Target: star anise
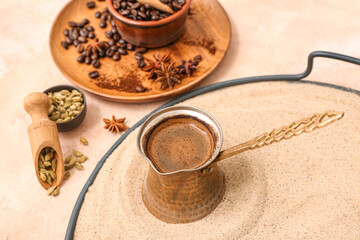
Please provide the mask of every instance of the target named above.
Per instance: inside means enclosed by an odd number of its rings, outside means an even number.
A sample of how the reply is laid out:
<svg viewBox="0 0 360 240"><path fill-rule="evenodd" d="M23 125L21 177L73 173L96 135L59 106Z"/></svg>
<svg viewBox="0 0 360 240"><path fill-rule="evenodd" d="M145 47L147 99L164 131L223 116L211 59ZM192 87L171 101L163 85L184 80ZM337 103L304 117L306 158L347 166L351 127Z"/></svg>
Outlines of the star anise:
<svg viewBox="0 0 360 240"><path fill-rule="evenodd" d="M98 56L100 52L104 51L105 50L110 47L108 43L109 42L104 41L100 41L97 39L96 38L93 42L89 43L85 51L86 51L86 56L89 57L92 55L94 55Z"/></svg>
<svg viewBox="0 0 360 240"><path fill-rule="evenodd" d="M103 120L105 123L106 124L104 128L110 130L108 131L120 133L122 131L127 129L128 127L124 124L125 118L116 119L114 115L113 115L111 120L104 118Z"/></svg>
<svg viewBox="0 0 360 240"><path fill-rule="evenodd" d="M189 78L195 70L196 70L197 66L201 60L203 56L199 55L193 58L188 61L182 60L182 64L176 67L179 69L179 73L182 74L187 75Z"/></svg>
<svg viewBox="0 0 360 240"><path fill-rule="evenodd" d="M158 77L155 81L161 82L160 90L161 89L165 89L168 87L172 89L175 83L179 83L181 82L181 78L179 74L178 73L178 69L174 68L174 63L172 63L168 66L166 66L163 62L161 65L161 70L156 70L155 73L156 73Z"/></svg>
<svg viewBox="0 0 360 240"><path fill-rule="evenodd" d="M170 60L170 55L165 55L161 56L159 53L157 56L153 55L154 60L149 59L145 58L145 59L148 63L148 65L142 68L143 71L150 72L148 78L150 79L155 78L157 77L156 72L157 70L161 70L161 67L162 63L168 63Z"/></svg>

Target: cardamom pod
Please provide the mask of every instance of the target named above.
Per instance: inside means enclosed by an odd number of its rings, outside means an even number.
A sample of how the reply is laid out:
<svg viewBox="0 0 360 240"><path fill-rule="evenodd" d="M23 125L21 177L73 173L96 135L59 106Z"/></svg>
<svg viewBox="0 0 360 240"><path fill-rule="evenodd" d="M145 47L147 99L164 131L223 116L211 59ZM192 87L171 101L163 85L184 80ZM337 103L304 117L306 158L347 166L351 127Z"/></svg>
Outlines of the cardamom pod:
<svg viewBox="0 0 360 240"><path fill-rule="evenodd" d="M83 138L85 137L80 137L80 142L84 145L88 145L88 143L87 139Z"/></svg>
<svg viewBox="0 0 360 240"><path fill-rule="evenodd" d="M88 158L87 157L83 155L83 156L77 158L77 162L84 163Z"/></svg>
<svg viewBox="0 0 360 240"><path fill-rule="evenodd" d="M78 170L83 170L84 169L82 164L78 162L77 163L76 161L75 166Z"/></svg>
<svg viewBox="0 0 360 240"><path fill-rule="evenodd" d="M66 164L69 163L72 157L72 155L68 155L65 159L65 162Z"/></svg>
<svg viewBox="0 0 360 240"><path fill-rule="evenodd" d="M58 196L60 192L60 188L58 187L56 187L52 193L52 196Z"/></svg>
<svg viewBox="0 0 360 240"><path fill-rule="evenodd" d="M46 174L42 173L41 171L40 173L40 177L43 182L46 182L47 179Z"/></svg>
<svg viewBox="0 0 360 240"><path fill-rule="evenodd" d="M47 195L51 195L57 187L58 186L52 186L48 188L47 191Z"/></svg>
<svg viewBox="0 0 360 240"><path fill-rule="evenodd" d="M84 155L79 151L75 150L74 151L73 149L73 153L76 157L80 157Z"/></svg>
<svg viewBox="0 0 360 240"><path fill-rule="evenodd" d="M69 165L64 165L65 169L65 171L67 171L71 170L74 166L74 163L73 165L67 164Z"/></svg>
<svg viewBox="0 0 360 240"><path fill-rule="evenodd" d="M49 161L45 161L44 163L45 167L47 167L51 166L51 162Z"/></svg>
<svg viewBox="0 0 360 240"><path fill-rule="evenodd" d="M74 156L72 156L70 161L69 164L69 165L73 165L77 162L77 158Z"/></svg>
<svg viewBox="0 0 360 240"><path fill-rule="evenodd" d="M51 163L51 164L52 169L55 173L57 165L57 161L56 158L54 158Z"/></svg>
<svg viewBox="0 0 360 240"><path fill-rule="evenodd" d="M68 171L67 170L64 174L63 180L65 180L69 178L70 176L70 172Z"/></svg>

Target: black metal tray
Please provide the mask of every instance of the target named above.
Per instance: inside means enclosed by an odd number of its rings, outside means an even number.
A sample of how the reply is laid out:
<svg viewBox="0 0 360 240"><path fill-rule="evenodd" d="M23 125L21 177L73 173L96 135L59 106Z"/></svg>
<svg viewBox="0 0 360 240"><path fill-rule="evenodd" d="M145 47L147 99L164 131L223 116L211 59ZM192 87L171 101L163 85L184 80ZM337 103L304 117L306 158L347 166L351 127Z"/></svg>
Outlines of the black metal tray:
<svg viewBox="0 0 360 240"><path fill-rule="evenodd" d="M151 112L133 126L117 140L114 144L106 153L99 162L88 179L78 197L71 215L65 237L66 240L71 240L73 237L78 216L86 194L106 160L111 154L124 140L129 134L143 123L149 116L163 108L171 106L194 97L213 91L233 86L250 83L270 81L285 81L290 83L303 84L311 84L338 89L339 90L353 93L360 96L360 91L353 89L331 84L312 81L300 81L311 73L313 66L313 61L315 57L322 57L335 59L351 63L360 65L360 59L340 54L322 51L314 51L309 56L306 70L303 73L290 75L270 75L251 77L241 78L214 84L195 90L174 99Z"/></svg>

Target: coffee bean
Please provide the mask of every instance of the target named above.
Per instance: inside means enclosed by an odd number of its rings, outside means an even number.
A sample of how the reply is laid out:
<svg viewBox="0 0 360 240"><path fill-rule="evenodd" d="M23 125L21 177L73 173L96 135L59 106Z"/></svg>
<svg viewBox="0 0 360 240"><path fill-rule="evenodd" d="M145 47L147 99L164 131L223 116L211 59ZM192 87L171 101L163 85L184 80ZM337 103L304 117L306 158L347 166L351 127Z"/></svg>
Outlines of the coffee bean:
<svg viewBox="0 0 360 240"><path fill-rule="evenodd" d="M108 13L108 8L106 7L101 11L104 13Z"/></svg>
<svg viewBox="0 0 360 240"><path fill-rule="evenodd" d="M111 33L117 33L117 30L114 26L113 28L112 26Z"/></svg>
<svg viewBox="0 0 360 240"><path fill-rule="evenodd" d="M118 46L114 45L109 48L115 51L119 50L118 49Z"/></svg>
<svg viewBox="0 0 360 240"><path fill-rule="evenodd" d="M73 45L77 47L79 45L79 41L78 40L74 40L73 43Z"/></svg>
<svg viewBox="0 0 360 240"><path fill-rule="evenodd" d="M64 29L64 34L65 36L69 36L69 29Z"/></svg>
<svg viewBox="0 0 360 240"><path fill-rule="evenodd" d="M88 24L89 24L89 20L88 19L84 19L80 22L80 26L78 27L82 27L81 28Z"/></svg>
<svg viewBox="0 0 360 240"><path fill-rule="evenodd" d="M127 6L127 3L124 1L121 2L121 7L124 8L128 7Z"/></svg>
<svg viewBox="0 0 360 240"><path fill-rule="evenodd" d="M77 47L77 52L82 53L85 49L85 48L83 44L79 44Z"/></svg>
<svg viewBox="0 0 360 240"><path fill-rule="evenodd" d="M61 45L67 50L68 49L68 45L67 42L63 41L61 41Z"/></svg>
<svg viewBox="0 0 360 240"><path fill-rule="evenodd" d="M78 39L78 41L82 43L86 43L87 41L86 37L83 36L79 36Z"/></svg>
<svg viewBox="0 0 360 240"><path fill-rule="evenodd" d="M100 19L104 21L106 21L108 16L108 13L104 13L102 14Z"/></svg>
<svg viewBox="0 0 360 240"><path fill-rule="evenodd" d="M136 86L135 90L138 92L144 92L147 90L142 86Z"/></svg>
<svg viewBox="0 0 360 240"><path fill-rule="evenodd" d="M90 9L94 8L96 5L97 4L93 1L90 1L86 3L86 6Z"/></svg>
<svg viewBox="0 0 360 240"><path fill-rule="evenodd" d="M110 21L111 25L111 26L115 27L116 25L115 21L113 20Z"/></svg>
<svg viewBox="0 0 360 240"><path fill-rule="evenodd" d="M72 28L70 31L70 36L69 37L74 40L78 38L79 34L78 29Z"/></svg>
<svg viewBox="0 0 360 240"><path fill-rule="evenodd" d="M104 50L99 53L99 57L103 57L102 58L106 56L106 50Z"/></svg>
<svg viewBox="0 0 360 240"><path fill-rule="evenodd" d="M131 13L135 18L137 15L137 11L134 9L133 10L132 8Z"/></svg>
<svg viewBox="0 0 360 240"><path fill-rule="evenodd" d="M151 20L156 21L154 20L158 20L161 18L157 15L152 15L151 18Z"/></svg>
<svg viewBox="0 0 360 240"><path fill-rule="evenodd" d="M120 53L118 52L117 52L113 55L112 59L113 57L113 60L118 61L121 59Z"/></svg>
<svg viewBox="0 0 360 240"><path fill-rule="evenodd" d="M147 52L147 48L140 47L136 47L136 50L134 50L138 53L143 53Z"/></svg>
<svg viewBox="0 0 360 240"><path fill-rule="evenodd" d="M86 30L89 32L93 32L94 31L94 27L89 25L86 27Z"/></svg>
<svg viewBox="0 0 360 240"><path fill-rule="evenodd" d="M77 60L79 63L83 63L85 60L85 56L83 55L79 55L81 56L78 56Z"/></svg>
<svg viewBox="0 0 360 240"><path fill-rule="evenodd" d="M73 42L73 40L69 37L65 37L65 42L69 45L71 45Z"/></svg>
<svg viewBox="0 0 360 240"><path fill-rule="evenodd" d="M130 14L130 10L124 10L119 13L124 16L125 16Z"/></svg>
<svg viewBox="0 0 360 240"><path fill-rule="evenodd" d="M109 45L111 46L115 45L115 41L112 39L111 38L108 42Z"/></svg>
<svg viewBox="0 0 360 240"><path fill-rule="evenodd" d="M115 2L114 1L113 6L117 11L121 6L121 3L119 2Z"/></svg>
<svg viewBox="0 0 360 240"><path fill-rule="evenodd" d="M115 51L113 49L109 48L108 50L107 48L106 55L109 57L113 57L115 53Z"/></svg>
<svg viewBox="0 0 360 240"><path fill-rule="evenodd" d="M100 11L96 11L98 12L95 12L95 16L96 18L100 18L102 14Z"/></svg>
<svg viewBox="0 0 360 240"><path fill-rule="evenodd" d="M77 27L77 23L73 21L69 21L68 24L70 27Z"/></svg>
<svg viewBox="0 0 360 240"><path fill-rule="evenodd" d="M133 45L129 43L128 42L126 49L132 51L130 50L134 50L135 49L134 45Z"/></svg>
<svg viewBox="0 0 360 240"><path fill-rule="evenodd" d="M85 63L89 65L90 65L92 60L91 59L90 57L85 57Z"/></svg>
<svg viewBox="0 0 360 240"><path fill-rule="evenodd" d="M174 1L173 0L172 5L175 9L180 10L182 6L176 1Z"/></svg>
<svg viewBox="0 0 360 240"><path fill-rule="evenodd" d="M118 51L121 55L127 55L128 54L127 50L123 49L124 48L119 48Z"/></svg>
<svg viewBox="0 0 360 240"><path fill-rule="evenodd" d="M152 7L148 4L144 4L144 6L146 9L150 9Z"/></svg>
<svg viewBox="0 0 360 240"><path fill-rule="evenodd" d="M120 44L127 43L127 41L123 39L119 40L119 42Z"/></svg>
<svg viewBox="0 0 360 240"><path fill-rule="evenodd" d="M145 67L145 64L144 59L141 59L137 60L137 65L140 69L141 68Z"/></svg>
<svg viewBox="0 0 360 240"><path fill-rule="evenodd" d="M142 53L135 53L134 55L135 59L139 60L144 58Z"/></svg>
<svg viewBox="0 0 360 240"><path fill-rule="evenodd" d="M92 66L95 68L99 68L101 65L100 61L98 59L94 59L92 62Z"/></svg>
<svg viewBox="0 0 360 240"><path fill-rule="evenodd" d="M120 35L116 33L114 33L112 37L115 42L116 40L116 42L120 40Z"/></svg>
<svg viewBox="0 0 360 240"><path fill-rule="evenodd" d="M90 58L92 59L90 60L98 59L98 54L92 54Z"/></svg>
<svg viewBox="0 0 360 240"><path fill-rule="evenodd" d="M138 12L138 14L141 18L146 19L147 17L147 15L143 12Z"/></svg>
<svg viewBox="0 0 360 240"><path fill-rule="evenodd" d="M196 61L201 61L202 59L202 55L198 55L194 57L193 60Z"/></svg>
<svg viewBox="0 0 360 240"><path fill-rule="evenodd" d="M107 30L105 33L105 36L110 39L113 37L113 33L112 32Z"/></svg>
<svg viewBox="0 0 360 240"><path fill-rule="evenodd" d="M79 32L81 36L88 37L88 32L85 28L82 28L82 30L81 28Z"/></svg>
<svg viewBox="0 0 360 240"><path fill-rule="evenodd" d="M95 38L95 36L94 32L90 32L88 35L88 38L93 39Z"/></svg>
<svg viewBox="0 0 360 240"><path fill-rule="evenodd" d="M99 26L102 28L106 28L107 24L106 21L100 21Z"/></svg>
<svg viewBox="0 0 360 240"><path fill-rule="evenodd" d="M97 71L92 71L89 73L89 77L93 79L97 78L98 76L99 78L99 72Z"/></svg>

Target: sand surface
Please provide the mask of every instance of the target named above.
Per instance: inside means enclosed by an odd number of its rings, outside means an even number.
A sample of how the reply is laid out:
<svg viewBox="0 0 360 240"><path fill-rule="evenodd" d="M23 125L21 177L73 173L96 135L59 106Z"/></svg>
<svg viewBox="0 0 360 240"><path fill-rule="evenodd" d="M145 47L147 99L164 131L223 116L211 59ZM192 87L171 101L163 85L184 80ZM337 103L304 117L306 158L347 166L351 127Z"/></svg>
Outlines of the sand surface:
<svg viewBox="0 0 360 240"><path fill-rule="evenodd" d="M354 94L319 86L273 82L242 85L213 92L189 100L181 104L199 107L211 113L221 124L224 134L224 149L252 138L266 131L286 125L295 120L328 110L345 111L345 117L339 121L321 129L267 147L244 153L219 163L226 175L226 191L224 199L210 215L198 221L188 224L167 224L157 219L149 213L142 202L141 189L148 163L141 157L136 148L136 130L121 144L107 160L86 196L76 225L75 239L240 239L308 239L360 239L360 123L360 97Z"/></svg>

